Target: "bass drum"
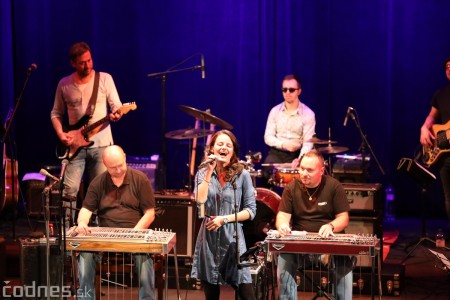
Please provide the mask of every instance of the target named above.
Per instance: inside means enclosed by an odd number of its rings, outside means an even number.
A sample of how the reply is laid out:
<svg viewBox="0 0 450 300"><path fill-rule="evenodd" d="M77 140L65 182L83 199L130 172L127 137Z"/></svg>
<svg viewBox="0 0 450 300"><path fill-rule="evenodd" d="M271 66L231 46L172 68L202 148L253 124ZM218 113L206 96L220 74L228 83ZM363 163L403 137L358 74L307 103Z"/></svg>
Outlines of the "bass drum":
<svg viewBox="0 0 450 300"><path fill-rule="evenodd" d="M257 209L256 214L254 220L248 220L243 223L243 228L245 236L247 248L253 247L256 243L265 240L267 231L274 228L275 224L275 220L281 198L278 194L271 190L264 188L256 188L256 205Z"/></svg>

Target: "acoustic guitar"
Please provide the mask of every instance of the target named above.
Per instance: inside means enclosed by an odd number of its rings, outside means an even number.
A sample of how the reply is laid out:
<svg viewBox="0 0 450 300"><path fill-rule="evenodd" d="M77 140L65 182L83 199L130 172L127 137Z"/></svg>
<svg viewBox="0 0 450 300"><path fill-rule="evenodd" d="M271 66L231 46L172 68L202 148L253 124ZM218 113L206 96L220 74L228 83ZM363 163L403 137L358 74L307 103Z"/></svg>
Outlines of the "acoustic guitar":
<svg viewBox="0 0 450 300"><path fill-rule="evenodd" d="M100 126L105 123L109 121L109 115L89 125L87 125L90 118L89 116L85 115L75 124L70 126L64 130L67 133L73 137L73 141L71 145L67 147L59 143L57 150L57 154L62 152L58 149L64 148L63 155L57 155L61 159L66 159L70 160L74 158L82 149L92 146L94 142L88 139L94 135L102 129ZM119 109L122 114L127 114L128 112L137 108L136 102L130 102L122 105Z"/></svg>
<svg viewBox="0 0 450 300"><path fill-rule="evenodd" d="M3 148L3 175L2 186L0 198L0 212L9 208L16 207L18 200L19 189L18 174L18 162L15 160L13 165L12 159L7 156L6 147L6 141ZM5 127L6 129L11 117L12 110L10 110L7 117Z"/></svg>
<svg viewBox="0 0 450 300"><path fill-rule="evenodd" d="M431 131L435 137L434 141L432 146L423 146L422 159L423 163L428 167L430 167L438 161L441 156L445 153L450 152L450 121L446 122L448 123L442 124L436 124L432 126Z"/></svg>

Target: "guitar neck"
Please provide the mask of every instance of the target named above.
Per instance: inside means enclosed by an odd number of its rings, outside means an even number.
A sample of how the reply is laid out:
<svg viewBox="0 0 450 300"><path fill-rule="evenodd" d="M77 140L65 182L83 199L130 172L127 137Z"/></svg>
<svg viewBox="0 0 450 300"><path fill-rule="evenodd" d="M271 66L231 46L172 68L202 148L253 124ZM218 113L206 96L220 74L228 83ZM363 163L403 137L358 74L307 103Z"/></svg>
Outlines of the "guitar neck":
<svg viewBox="0 0 450 300"><path fill-rule="evenodd" d="M94 129L104 123L108 121L109 120L109 116L106 116L101 119L87 126L82 129L82 134L85 135L87 134Z"/></svg>

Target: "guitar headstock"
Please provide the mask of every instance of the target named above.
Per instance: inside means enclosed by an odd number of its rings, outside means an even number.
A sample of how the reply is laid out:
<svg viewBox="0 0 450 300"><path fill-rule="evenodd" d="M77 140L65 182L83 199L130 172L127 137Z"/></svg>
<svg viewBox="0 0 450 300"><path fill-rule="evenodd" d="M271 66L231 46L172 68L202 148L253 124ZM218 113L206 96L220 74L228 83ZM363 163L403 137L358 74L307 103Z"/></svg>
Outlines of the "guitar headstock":
<svg viewBox="0 0 450 300"><path fill-rule="evenodd" d="M120 111L123 113L121 114L125 114L132 110L136 110L137 108L137 104L134 102L130 102L128 103L124 103L120 109Z"/></svg>

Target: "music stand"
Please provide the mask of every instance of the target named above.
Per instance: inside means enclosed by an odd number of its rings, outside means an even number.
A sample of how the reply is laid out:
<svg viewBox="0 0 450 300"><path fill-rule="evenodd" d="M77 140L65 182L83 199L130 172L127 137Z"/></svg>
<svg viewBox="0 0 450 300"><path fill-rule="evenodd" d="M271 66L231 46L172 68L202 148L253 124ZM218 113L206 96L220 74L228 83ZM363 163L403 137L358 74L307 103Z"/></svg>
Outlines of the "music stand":
<svg viewBox="0 0 450 300"><path fill-rule="evenodd" d="M410 256L421 243L427 241L431 243L435 244L435 241L427 236L426 229L426 224L424 212L425 208L427 189L430 184L436 180L436 176L427 170L414 159L406 158L402 158L397 166L397 170L402 172L406 174L416 182L421 188L421 194L420 198L421 208L421 221L422 229L421 236L418 241L413 242L404 249L407 249L415 243L414 247L407 253L406 257L402 260L401 264L403 264Z"/></svg>

